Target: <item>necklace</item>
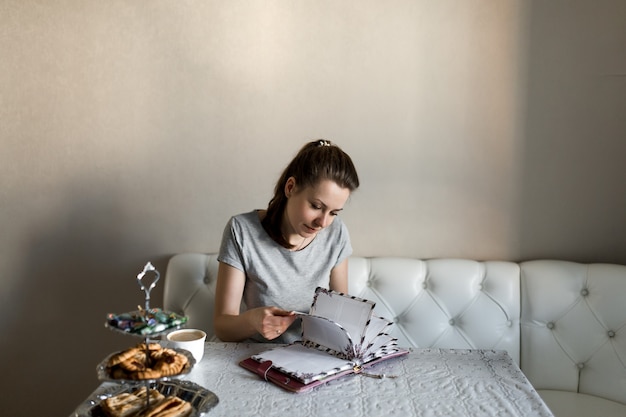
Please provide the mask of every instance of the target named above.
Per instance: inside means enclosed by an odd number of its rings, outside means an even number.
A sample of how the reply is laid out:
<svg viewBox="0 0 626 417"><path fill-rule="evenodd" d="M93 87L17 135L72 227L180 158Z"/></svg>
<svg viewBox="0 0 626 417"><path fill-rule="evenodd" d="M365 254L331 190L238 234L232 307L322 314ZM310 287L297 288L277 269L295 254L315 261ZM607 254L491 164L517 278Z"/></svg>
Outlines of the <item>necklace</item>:
<svg viewBox="0 0 626 417"><path fill-rule="evenodd" d="M307 247L308 243L309 244L315 239L316 235L315 235L309 239L308 237L304 237L300 243L295 247L289 250L293 252L299 251Z"/></svg>
<svg viewBox="0 0 626 417"><path fill-rule="evenodd" d="M300 243L293 251L299 251L304 248L305 244L305 243L307 239L305 236L302 241Z"/></svg>

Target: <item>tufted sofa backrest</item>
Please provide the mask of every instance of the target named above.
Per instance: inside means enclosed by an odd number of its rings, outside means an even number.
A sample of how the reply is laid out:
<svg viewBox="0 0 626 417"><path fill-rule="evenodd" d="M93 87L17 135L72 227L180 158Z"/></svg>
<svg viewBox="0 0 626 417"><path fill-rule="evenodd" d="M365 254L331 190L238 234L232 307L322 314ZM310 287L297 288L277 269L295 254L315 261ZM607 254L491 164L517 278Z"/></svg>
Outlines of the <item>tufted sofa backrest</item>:
<svg viewBox="0 0 626 417"><path fill-rule="evenodd" d="M188 316L187 327L203 329L207 334L207 341L216 340L212 320L215 301L215 290L217 279L218 262L216 254L182 253L173 256L169 261L166 270L164 286L164 309L177 312Z"/></svg>
<svg viewBox="0 0 626 417"><path fill-rule="evenodd" d="M349 261L349 294L376 302L375 312L379 315L393 320L395 324L392 332L402 346L454 348L490 348L507 350L513 359L519 364L520 350L520 298L519 265L509 262L480 262L469 260L451 259L422 260L406 258L368 258L352 257Z"/></svg>
<svg viewBox="0 0 626 417"><path fill-rule="evenodd" d="M521 321L521 368L536 388L577 392L594 395L626 403L626 266L611 264L584 264L552 260L540 260L521 263L522 316Z"/></svg>

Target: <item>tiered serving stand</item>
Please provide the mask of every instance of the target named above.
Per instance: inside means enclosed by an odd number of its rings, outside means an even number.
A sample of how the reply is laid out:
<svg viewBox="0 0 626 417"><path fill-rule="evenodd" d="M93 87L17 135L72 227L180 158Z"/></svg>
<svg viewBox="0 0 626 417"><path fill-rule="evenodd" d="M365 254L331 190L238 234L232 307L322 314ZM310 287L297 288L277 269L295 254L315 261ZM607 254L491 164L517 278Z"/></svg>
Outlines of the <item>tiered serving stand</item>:
<svg viewBox="0 0 626 417"><path fill-rule="evenodd" d="M108 355L97 367L98 379L102 382L112 385L94 398L90 398L76 410L75 417L104 417L105 415L100 405L103 400L120 394L133 392L144 386L148 389L154 389L166 396L176 396L190 403L193 409L190 417L198 417L203 416L211 410L219 401L217 396L212 392L190 381L178 379L184 375L189 373L195 364L195 360L189 351L176 348L175 351L186 356L188 360L188 364L182 372L176 375L150 379L126 379L114 378L110 373L108 367L109 359L118 352ZM152 310L150 306L150 293L160 278L159 273L149 261L137 276L137 281L140 287L145 293L145 308L120 315L127 317L148 317L156 312L166 314L170 313L158 309ZM185 326L186 320L183 316L180 320L168 325L158 324L151 331L137 332L116 326L108 315L105 324L107 328L120 333L138 338L142 338L147 350L150 344L161 338L168 333L181 328ZM147 286L143 279L149 280L148 273L153 273L153 278ZM146 402L146 409L150 404L150 399L147 395ZM145 357L149 357L148 350Z"/></svg>

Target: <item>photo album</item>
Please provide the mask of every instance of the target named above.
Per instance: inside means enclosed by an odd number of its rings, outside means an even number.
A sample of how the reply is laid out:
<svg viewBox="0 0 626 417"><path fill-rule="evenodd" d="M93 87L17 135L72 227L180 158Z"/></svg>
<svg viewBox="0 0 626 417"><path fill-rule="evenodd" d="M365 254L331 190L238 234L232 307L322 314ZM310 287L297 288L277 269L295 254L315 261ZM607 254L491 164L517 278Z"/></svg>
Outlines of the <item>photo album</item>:
<svg viewBox="0 0 626 417"><path fill-rule="evenodd" d="M407 354L408 350L398 347L396 339L387 334L393 323L386 319L373 315L375 302L317 287L309 313L296 313L301 317L302 329L302 340L288 345L272 348L241 361L239 365L290 391L301 392L345 375L362 372L366 368L386 359Z"/></svg>

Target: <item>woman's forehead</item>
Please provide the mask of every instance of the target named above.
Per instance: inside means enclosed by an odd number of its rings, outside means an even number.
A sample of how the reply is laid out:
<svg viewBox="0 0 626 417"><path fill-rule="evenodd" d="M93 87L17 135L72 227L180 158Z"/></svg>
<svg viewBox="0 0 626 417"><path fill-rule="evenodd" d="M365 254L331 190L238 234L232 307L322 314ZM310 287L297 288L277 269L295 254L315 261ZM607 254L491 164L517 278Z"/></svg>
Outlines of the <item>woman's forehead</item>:
<svg viewBox="0 0 626 417"><path fill-rule="evenodd" d="M350 189L339 186L335 181L324 179L317 182L318 183L303 190L310 198L315 198L327 206L336 209L342 209L350 194Z"/></svg>

